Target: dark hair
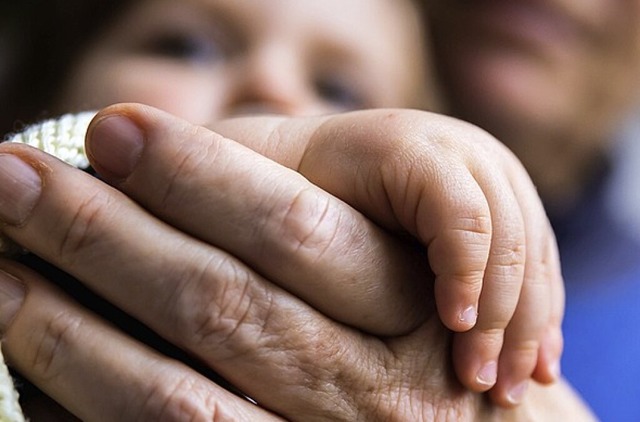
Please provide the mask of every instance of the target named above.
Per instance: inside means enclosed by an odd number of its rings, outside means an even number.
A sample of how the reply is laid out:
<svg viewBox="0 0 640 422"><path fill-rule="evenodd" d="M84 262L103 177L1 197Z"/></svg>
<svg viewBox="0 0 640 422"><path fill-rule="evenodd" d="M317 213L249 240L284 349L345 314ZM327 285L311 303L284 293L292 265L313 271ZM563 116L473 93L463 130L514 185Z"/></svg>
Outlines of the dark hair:
<svg viewBox="0 0 640 422"><path fill-rule="evenodd" d="M3 134L19 129L24 124L46 116L47 109L57 94L70 69L78 59L88 44L120 13L133 3L133 0L22 0L18 1L3 1L0 5L0 141Z"/></svg>

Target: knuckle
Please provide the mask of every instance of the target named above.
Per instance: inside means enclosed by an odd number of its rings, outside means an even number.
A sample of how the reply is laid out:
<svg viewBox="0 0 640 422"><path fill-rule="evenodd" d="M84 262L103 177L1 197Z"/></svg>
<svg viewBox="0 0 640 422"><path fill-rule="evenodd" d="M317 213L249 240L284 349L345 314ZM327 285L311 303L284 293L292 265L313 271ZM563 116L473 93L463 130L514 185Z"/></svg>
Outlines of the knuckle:
<svg viewBox="0 0 640 422"><path fill-rule="evenodd" d="M479 294L482 288L482 282L484 274L484 270L480 269L465 269L465 271L461 271L456 273L448 274L444 274L447 276L446 280L453 280L457 283L463 288L468 291L475 294Z"/></svg>
<svg viewBox="0 0 640 422"><path fill-rule="evenodd" d="M337 203L331 197L317 194L314 190L302 189L292 200L288 208L284 211L281 221L286 254L305 257L307 261L312 263L321 261L326 253L331 250L338 241L340 232L340 223L343 218Z"/></svg>
<svg viewBox="0 0 640 422"><path fill-rule="evenodd" d="M474 217L460 217L455 219L454 224L444 229L428 246L431 267L437 274L461 280L465 284L476 284L483 278L491 245L491 219L487 216L478 215Z"/></svg>
<svg viewBox="0 0 640 422"><path fill-rule="evenodd" d="M472 216L462 216L456 217L452 224L444 228L440 235L436 239L445 249L446 254L454 254L458 253L462 244L468 250L473 252L481 261L476 264L483 264L486 262L488 250L491 244L492 228L491 217L478 213ZM479 265L472 265L475 267Z"/></svg>
<svg viewBox="0 0 640 422"><path fill-rule="evenodd" d="M68 262L73 261L75 256L88 249L93 245L101 241L103 237L99 229L102 226L96 222L105 219L105 213L110 212L115 205L113 200L110 195L103 192L97 192L84 200L76 209L70 221L64 228L58 251L59 256L63 261Z"/></svg>
<svg viewBox="0 0 640 422"><path fill-rule="evenodd" d="M151 389L142 405L136 420L163 421L214 421L231 420L225 416L223 410L205 387L194 377L182 376L176 379L164 377L153 383Z"/></svg>
<svg viewBox="0 0 640 422"><path fill-rule="evenodd" d="M62 373L64 364L64 358L68 355L67 351L72 345L78 341L78 333L82 323L81 319L67 312L61 312L49 320L42 334L38 339L38 343L32 348L33 354L31 361L34 370L41 378L49 380L57 378Z"/></svg>
<svg viewBox="0 0 640 422"><path fill-rule="evenodd" d="M212 260L201 270L194 274L187 275L187 281L182 292L171 296L172 306L168 315L175 315L174 324L174 332L178 333L179 341L197 350L219 347L222 343L232 353L243 353L252 349L265 330L264 325L268 319L271 311L269 292L254 280L254 274L230 257Z"/></svg>

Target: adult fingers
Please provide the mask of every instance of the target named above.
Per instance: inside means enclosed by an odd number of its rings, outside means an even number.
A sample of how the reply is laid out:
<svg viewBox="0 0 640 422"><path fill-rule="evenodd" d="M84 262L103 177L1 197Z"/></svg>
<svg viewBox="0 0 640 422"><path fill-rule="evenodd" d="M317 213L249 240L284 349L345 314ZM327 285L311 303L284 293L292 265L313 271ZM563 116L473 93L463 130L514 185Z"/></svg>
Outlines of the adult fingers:
<svg viewBox="0 0 640 422"><path fill-rule="evenodd" d="M274 415L227 392L182 364L167 358L125 336L103 321L96 318L31 271L12 262L0 262L0 307L5 335L5 350L10 362L48 394L83 420L91 421L110 420L280 420ZM241 353L223 361L231 372L242 371L240 362L244 360L253 367L253 373L246 383L262 398L258 403L271 409L289 420L312 421L335 420L433 420L436 414L454 415L465 420L476 419L483 406L480 398L462 390L443 369L448 361L448 336L434 317L410 335L384 341L359 335L343 335L350 330L331 331L331 326L309 324L306 318L297 319L278 320L284 329L270 332L272 346L258 351L270 359L270 364L250 353ZM16 304L9 300L12 282L27 295L16 315ZM262 386L264 372L271 373L269 383ZM300 341L291 341L304 332L311 334ZM265 326L277 323L267 318ZM289 359L279 359L281 354Z"/></svg>
<svg viewBox="0 0 640 422"><path fill-rule="evenodd" d="M74 276L95 292L143 323L156 333L197 359L266 407L290 419L307 420L324 417L354 419L362 407L371 407L371 403L362 403L386 388L379 385L385 370L385 349L380 341L350 330L325 317L297 298L262 278L236 258L196 239L190 237L150 215L123 194L88 175L32 148L14 145L2 147L19 155L7 154L4 162L15 179L21 170L41 178L41 182L20 184L20 195L39 190L38 199L28 215L0 212L0 216L9 223L2 229L8 236L34 253ZM336 397L344 404L336 406ZM34 199L28 195L21 200Z"/></svg>
<svg viewBox="0 0 640 422"><path fill-rule="evenodd" d="M0 261L0 284L4 292L11 291L25 294L20 309L13 305L12 312L2 314L4 331L3 348L9 362L45 392L82 420L92 421L131 420L280 420L278 417L223 389L185 365L161 355L119 332L113 327L89 313L30 270L7 261ZM7 296L3 296L2 309L6 310Z"/></svg>
<svg viewBox="0 0 640 422"><path fill-rule="evenodd" d="M305 300L324 313L338 320L376 334L392 335L408 331L424 320L428 307L428 271L426 263L417 253L417 249L392 237L340 200L316 187L295 171L278 164L232 140L150 108L133 105L119 105L102 111L89 129L87 147L92 164L104 178L164 221L208 243L219 247L241 259L268 279ZM287 164L297 162L319 121L295 121L284 131L281 118L259 119L261 127L242 136L252 142L250 146Z"/></svg>

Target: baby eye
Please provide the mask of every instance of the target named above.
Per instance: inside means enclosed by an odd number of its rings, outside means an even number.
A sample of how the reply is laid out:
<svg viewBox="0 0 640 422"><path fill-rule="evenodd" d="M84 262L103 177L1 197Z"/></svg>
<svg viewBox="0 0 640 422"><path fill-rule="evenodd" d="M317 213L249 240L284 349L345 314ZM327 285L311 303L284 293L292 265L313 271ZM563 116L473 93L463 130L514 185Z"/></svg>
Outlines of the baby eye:
<svg viewBox="0 0 640 422"><path fill-rule="evenodd" d="M219 60L223 55L222 48L213 40L208 37L188 34L173 33L169 33L157 37L149 42L146 47L146 51L151 54L171 59L196 63L208 63Z"/></svg>
<svg viewBox="0 0 640 422"><path fill-rule="evenodd" d="M365 108L366 104L365 100L357 88L348 82L337 78L328 77L318 79L315 83L315 88L319 96L331 104L336 106L341 110L351 110Z"/></svg>

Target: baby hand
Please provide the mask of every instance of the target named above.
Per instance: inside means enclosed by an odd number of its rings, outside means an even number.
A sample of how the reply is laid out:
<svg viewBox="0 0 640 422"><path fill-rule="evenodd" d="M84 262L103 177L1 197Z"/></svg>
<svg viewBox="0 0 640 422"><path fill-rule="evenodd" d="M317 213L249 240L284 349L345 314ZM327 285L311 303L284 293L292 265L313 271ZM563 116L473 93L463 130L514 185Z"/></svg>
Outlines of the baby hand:
<svg viewBox="0 0 640 422"><path fill-rule="evenodd" d="M387 229L408 231L427 247L429 264L435 276L435 297L439 315L446 326L455 332L453 344L453 362L458 377L464 385L476 391L492 390L490 394L497 403L508 407L519 403L531 376L538 382L549 383L556 379L562 344L560 325L563 313L564 293L555 239L535 188L521 164L507 148L483 131L459 121L423 112L399 110L373 110L309 120L311 129L303 135L282 136L283 133L300 133L300 121L280 124L277 130L285 150L291 150L285 142L297 142L303 150L290 164L315 184L339 197Z"/></svg>

